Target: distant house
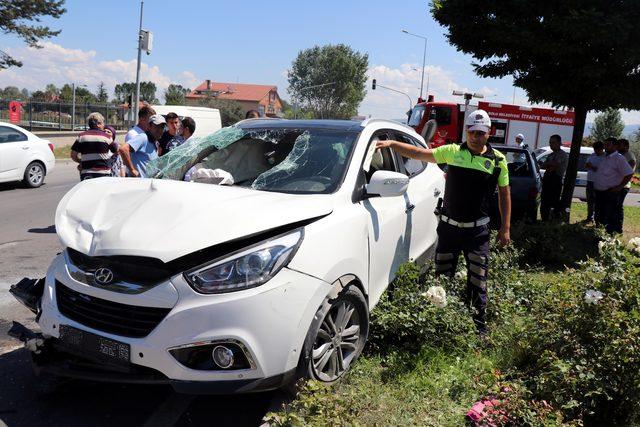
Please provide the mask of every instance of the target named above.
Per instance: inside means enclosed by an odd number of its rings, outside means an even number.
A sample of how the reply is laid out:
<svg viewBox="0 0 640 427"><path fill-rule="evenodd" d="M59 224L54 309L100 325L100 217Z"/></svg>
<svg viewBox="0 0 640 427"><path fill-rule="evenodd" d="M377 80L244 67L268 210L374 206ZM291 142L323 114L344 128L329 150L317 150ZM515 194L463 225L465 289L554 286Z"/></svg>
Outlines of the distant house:
<svg viewBox="0 0 640 427"><path fill-rule="evenodd" d="M261 116L274 117L282 117L282 102L277 90L277 86L234 83L220 83L206 80L186 95L186 101L187 105L199 105L201 101L210 98L215 98L223 100L230 100L238 102L243 108L245 113L250 110L257 110Z"/></svg>

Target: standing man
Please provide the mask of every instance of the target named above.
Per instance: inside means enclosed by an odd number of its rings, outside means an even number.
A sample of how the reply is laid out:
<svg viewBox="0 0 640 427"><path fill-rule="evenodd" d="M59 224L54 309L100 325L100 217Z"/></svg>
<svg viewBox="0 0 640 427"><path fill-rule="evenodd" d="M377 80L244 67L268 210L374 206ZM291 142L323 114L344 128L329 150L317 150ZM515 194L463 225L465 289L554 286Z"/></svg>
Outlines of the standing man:
<svg viewBox="0 0 640 427"><path fill-rule="evenodd" d="M182 144L184 140L180 132L181 121L178 115L174 112L170 112L165 116L167 127L159 141L159 156L162 156Z"/></svg>
<svg viewBox="0 0 640 427"><path fill-rule="evenodd" d="M637 164L636 158L634 154L629 151L629 141L626 139L618 139L619 145L618 151L627 161L633 172L635 172ZM619 203L619 216L622 227L624 218L624 201L627 195L631 188L631 182L629 181L621 191Z"/></svg>
<svg viewBox="0 0 640 427"><path fill-rule="evenodd" d="M585 222L589 223L594 221L595 203L595 193L594 184L595 176L598 171L598 167L604 158L604 145L602 141L596 141L593 145L594 153L590 155L586 163L587 175L587 184L586 188L587 206L588 210Z"/></svg>
<svg viewBox="0 0 640 427"><path fill-rule="evenodd" d="M184 117L181 123L181 135L185 143L190 138L191 138L195 132L196 128L196 125L194 119L190 117Z"/></svg>
<svg viewBox="0 0 640 427"><path fill-rule="evenodd" d="M553 208L553 216L559 219L562 211L561 198L563 179L567 167L568 159L568 155L561 148L561 137L556 134L550 137L549 141L549 145L552 150L552 152L541 166L545 171L542 182L541 203L540 211L542 221L548 221L551 217L551 212Z"/></svg>
<svg viewBox="0 0 640 427"><path fill-rule="evenodd" d="M151 116L156 114L154 109L148 105L144 105L138 112L138 123L133 127L129 130L125 136L125 142L129 142L129 140L147 131L148 127L149 119Z"/></svg>
<svg viewBox="0 0 640 427"><path fill-rule="evenodd" d="M163 116L159 114L155 114L150 117L148 123L148 130L124 143L120 148L119 152L132 177L146 177L146 163L157 158L157 142L164 132L165 120Z"/></svg>
<svg viewBox="0 0 640 427"><path fill-rule="evenodd" d="M70 155L72 160L79 164L80 178L82 180L94 178L111 176L111 166L110 159L118 150L118 146L105 131L104 117L99 112L93 112L87 118L88 130L79 134L76 140L72 146Z"/></svg>
<svg viewBox="0 0 640 427"><path fill-rule="evenodd" d="M605 140L604 146L606 154L599 167L594 179L594 187L596 196L595 217L596 225L604 225L608 233L622 233L622 227L623 219L620 215L620 202L621 192L630 180L633 174L633 170L624 156L617 151L619 147L618 142L616 138L610 137Z"/></svg>
<svg viewBox="0 0 640 427"><path fill-rule="evenodd" d="M498 234L499 245L504 246L510 242L510 228L511 206L508 169L505 156L493 148L487 143L491 126L490 118L484 110L476 110L469 115L466 122L467 142L462 144L449 144L433 149L426 149L396 141L379 141L376 148L390 147L404 157L435 163L447 163L448 169L443 205L439 210L438 240L435 259L437 275L453 276L456 270L459 254L463 252L467 267L467 282L466 303L474 309L473 318L479 333L484 336L487 332L485 319L487 299L486 281L489 265L489 244L490 240L488 206L497 185L501 218L501 227Z"/></svg>

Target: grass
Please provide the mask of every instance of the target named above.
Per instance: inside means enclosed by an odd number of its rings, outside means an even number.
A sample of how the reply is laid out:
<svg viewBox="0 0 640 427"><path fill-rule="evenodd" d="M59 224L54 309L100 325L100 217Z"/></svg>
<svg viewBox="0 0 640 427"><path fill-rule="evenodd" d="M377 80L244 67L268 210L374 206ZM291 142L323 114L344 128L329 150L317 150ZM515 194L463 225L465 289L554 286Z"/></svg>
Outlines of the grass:
<svg viewBox="0 0 640 427"><path fill-rule="evenodd" d="M640 207L632 206L624 206L623 240L627 241L634 237L640 236ZM571 223L577 223L585 220L587 215L587 204L584 202L573 202L571 209Z"/></svg>
<svg viewBox="0 0 640 427"><path fill-rule="evenodd" d="M60 146L54 147L54 154L55 158L60 160L63 159L70 159L71 145L66 145L64 146Z"/></svg>

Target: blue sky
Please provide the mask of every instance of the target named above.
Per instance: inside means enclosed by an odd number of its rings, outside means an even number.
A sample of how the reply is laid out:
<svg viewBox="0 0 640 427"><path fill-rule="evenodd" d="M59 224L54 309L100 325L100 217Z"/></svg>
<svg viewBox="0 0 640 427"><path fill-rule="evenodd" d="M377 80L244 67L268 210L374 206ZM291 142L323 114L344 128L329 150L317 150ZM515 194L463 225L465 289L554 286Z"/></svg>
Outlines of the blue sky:
<svg viewBox="0 0 640 427"><path fill-rule="evenodd" d="M443 30L430 16L427 1L405 0L401 2L381 1L342 1L326 0L322 2L260 1L209 1L191 0L173 1L147 0L144 4L143 27L154 32L153 54L143 56L142 79L154 81L162 89L170 83L178 83L191 87L208 78L215 81L266 84L276 84L283 99L288 99L286 71L300 50L316 45L343 43L369 55L369 75L380 83L409 93L414 102L419 92L420 70L422 63L423 40L401 33L402 28L428 37L426 69L430 77L430 90L438 99L453 100L452 89L464 89L484 93L490 101L511 103L514 91L510 79L481 79L473 74L470 57L459 52L447 43ZM24 67L0 71L0 87L14 85L34 90L52 82L60 86L65 83L85 84L93 91L102 80L111 90L117 82L135 80L136 44L140 2L135 0L66 0L67 13L59 19L43 21L62 30L61 34L45 43L45 49L34 51L12 36L3 36L0 46L25 62ZM370 89L360 109L361 114L392 118L400 118L409 106L406 97L387 91ZM640 124L640 112L623 112L627 124ZM515 103L528 104L524 91L517 89Z"/></svg>

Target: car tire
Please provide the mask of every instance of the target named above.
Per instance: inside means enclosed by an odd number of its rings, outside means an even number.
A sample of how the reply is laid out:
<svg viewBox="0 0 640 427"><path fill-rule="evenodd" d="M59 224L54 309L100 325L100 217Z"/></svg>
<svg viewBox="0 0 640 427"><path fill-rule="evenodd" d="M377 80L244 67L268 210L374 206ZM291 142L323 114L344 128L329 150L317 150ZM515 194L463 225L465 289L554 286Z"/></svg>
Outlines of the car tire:
<svg viewBox="0 0 640 427"><path fill-rule="evenodd" d="M41 186L44 182L45 177L46 173L44 165L40 162L34 161L29 164L25 170L23 177L23 181L26 186L30 188L36 188Z"/></svg>
<svg viewBox="0 0 640 427"><path fill-rule="evenodd" d="M335 298L327 297L316 313L304 343L299 366L299 376L329 384L335 383L345 374L362 352L368 335L369 325L369 314L367 302L361 290L356 285L347 285Z"/></svg>

